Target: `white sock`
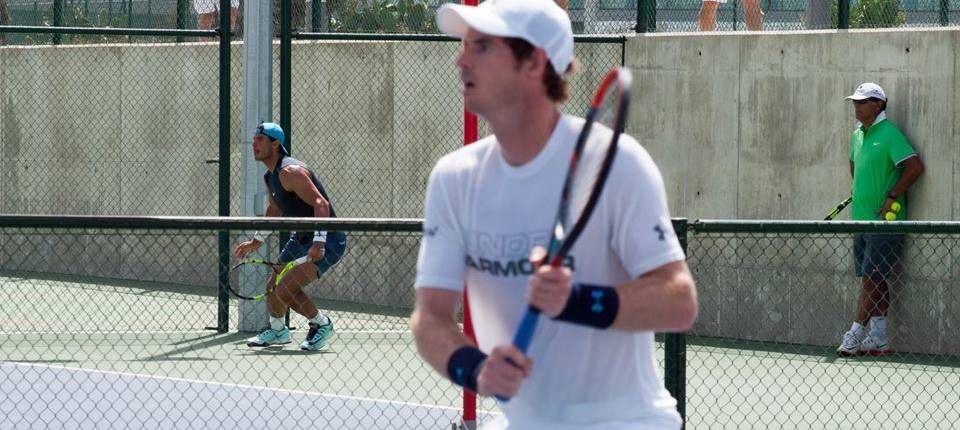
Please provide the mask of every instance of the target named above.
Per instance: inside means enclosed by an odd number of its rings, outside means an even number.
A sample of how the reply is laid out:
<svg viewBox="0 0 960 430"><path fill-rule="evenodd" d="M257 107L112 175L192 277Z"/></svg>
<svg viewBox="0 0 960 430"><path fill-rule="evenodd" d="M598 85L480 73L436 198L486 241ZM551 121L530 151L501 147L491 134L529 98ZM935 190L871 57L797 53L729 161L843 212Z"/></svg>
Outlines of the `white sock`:
<svg viewBox="0 0 960 430"><path fill-rule="evenodd" d="M882 316L875 316L870 318L869 324L870 326L870 336L877 339L886 339L886 317Z"/></svg>
<svg viewBox="0 0 960 430"><path fill-rule="evenodd" d="M279 318L271 316L270 319L270 323L271 329L275 330L276 331L280 331L284 329L285 327L285 321L283 317L279 317Z"/></svg>
<svg viewBox="0 0 960 430"><path fill-rule="evenodd" d="M855 335L859 337L861 337L864 335L865 327L858 322L854 322L851 327L850 331Z"/></svg>
<svg viewBox="0 0 960 430"><path fill-rule="evenodd" d="M316 316L308 321L311 324L320 325L324 325L329 323L330 321L328 317L318 310L318 312Z"/></svg>

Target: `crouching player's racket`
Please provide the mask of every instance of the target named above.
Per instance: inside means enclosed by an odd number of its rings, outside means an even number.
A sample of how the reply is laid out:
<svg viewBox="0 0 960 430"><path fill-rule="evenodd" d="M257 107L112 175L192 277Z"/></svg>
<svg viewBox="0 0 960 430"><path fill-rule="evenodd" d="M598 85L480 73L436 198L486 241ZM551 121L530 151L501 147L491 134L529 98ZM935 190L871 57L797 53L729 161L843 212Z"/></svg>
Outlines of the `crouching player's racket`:
<svg viewBox="0 0 960 430"><path fill-rule="evenodd" d="M230 281L228 284L228 288L233 295L240 299L252 301L260 301L273 292L274 288L278 286L283 277L292 269L298 265L309 261L309 256L304 256L287 263L282 263L256 259L246 259L235 265L231 269ZM267 286L267 290L262 294L250 296L240 294L236 284L238 283L241 277L249 279L253 279L263 285L267 285L270 276L275 275L275 280Z"/></svg>
<svg viewBox="0 0 960 430"><path fill-rule="evenodd" d="M598 201L616 155L619 138L623 131L628 110L632 77L628 69L618 67L609 71L601 82L594 95L586 115L585 123L577 139L563 187L558 210L544 263L559 267L586 225ZM537 325L540 311L531 305L521 321L513 339L513 345L526 354ZM593 148L589 153L598 156L582 157L585 146L604 145L600 148ZM572 208L580 214L572 224L568 222ZM499 398L503 402L509 399Z"/></svg>

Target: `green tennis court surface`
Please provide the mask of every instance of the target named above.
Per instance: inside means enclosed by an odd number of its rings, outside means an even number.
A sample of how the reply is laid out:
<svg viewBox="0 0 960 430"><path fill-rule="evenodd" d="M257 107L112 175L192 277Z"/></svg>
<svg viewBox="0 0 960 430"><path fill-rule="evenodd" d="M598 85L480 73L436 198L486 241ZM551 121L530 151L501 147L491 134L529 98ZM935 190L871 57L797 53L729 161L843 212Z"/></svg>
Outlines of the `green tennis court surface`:
<svg viewBox="0 0 960 430"><path fill-rule="evenodd" d="M325 304L338 330L327 351L308 353L297 349L305 334L305 321L294 317L293 344L255 350L244 345L249 333L219 333L202 328L216 324L216 299L212 288L137 282L108 282L94 278L64 277L30 278L31 274L0 274L0 381L0 413L11 419L0 422L0 429L44 426L86 428L210 428L316 426L332 429L373 428L446 428L459 414L461 393L427 367L417 354L403 313L367 313L364 305ZM960 361L952 358L900 355L879 358L837 359L831 348L687 337L686 428L862 428L878 426L893 428L951 428L960 417L960 393L951 388L960 385ZM487 398L479 404L488 412L497 406Z"/></svg>
<svg viewBox="0 0 960 430"><path fill-rule="evenodd" d="M818 347L720 339L687 337L687 428L818 428L841 429L885 428L908 429L954 428L960 416L960 392L954 389L960 382L960 359L948 357L899 354L883 357L837 358L834 347Z"/></svg>
<svg viewBox="0 0 960 430"><path fill-rule="evenodd" d="M329 311L337 330L327 351L301 352L297 344L304 339L306 322L295 316L290 323L297 328L291 344L266 348L248 348L245 340L254 333L219 333L203 328L216 324L217 303L211 288L136 282L109 282L94 278L59 276L31 279L32 274L7 274L0 276L0 348L4 362L0 372L0 414L17 412L21 418L0 423L0 429L23 428L50 422L80 428L238 428L231 419L210 427L208 420L220 416L257 418L239 428L297 428L313 423L329 428L447 428L460 413L461 392L430 370L417 355L404 316L362 313L351 309ZM116 397L133 397L121 408L116 408ZM87 411L88 420L75 417L74 411ZM231 327L236 327L236 307L231 309ZM117 409L114 415L100 413Z"/></svg>

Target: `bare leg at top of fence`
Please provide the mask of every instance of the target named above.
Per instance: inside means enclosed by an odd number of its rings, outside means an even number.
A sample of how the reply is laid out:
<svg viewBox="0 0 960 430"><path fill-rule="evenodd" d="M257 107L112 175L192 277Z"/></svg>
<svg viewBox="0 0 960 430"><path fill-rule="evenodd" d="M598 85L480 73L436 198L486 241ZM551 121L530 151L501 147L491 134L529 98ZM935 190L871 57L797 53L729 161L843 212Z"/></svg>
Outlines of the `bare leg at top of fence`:
<svg viewBox="0 0 960 430"><path fill-rule="evenodd" d="M219 15L218 10L219 0L193 0L194 8L198 16L198 29L213 29L217 27ZM237 21L239 9L239 0L231 0L231 11L230 13L231 31L236 33L237 27Z"/></svg>
<svg viewBox="0 0 960 430"><path fill-rule="evenodd" d="M721 4L726 3L726 0L703 0L701 6L699 18L700 31L713 31L716 29L717 17L717 11ZM743 4L746 24L749 31L762 31L763 19L764 15L761 9L759 0L743 0L739 3Z"/></svg>

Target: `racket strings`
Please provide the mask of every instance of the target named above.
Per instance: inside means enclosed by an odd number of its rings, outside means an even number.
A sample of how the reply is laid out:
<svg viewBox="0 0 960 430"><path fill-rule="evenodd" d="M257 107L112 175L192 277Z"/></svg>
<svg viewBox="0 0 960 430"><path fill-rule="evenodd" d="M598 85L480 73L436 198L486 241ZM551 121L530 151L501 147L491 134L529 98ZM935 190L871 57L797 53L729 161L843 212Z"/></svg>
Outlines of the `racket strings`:
<svg viewBox="0 0 960 430"><path fill-rule="evenodd" d="M592 108L592 117L593 123L585 125L586 136L582 153L579 158L579 165L572 180L568 199L569 204L564 221L564 230L567 235L571 234L575 224L581 217L590 202L593 191L602 188L598 186L598 182L606 179L601 174L605 169L608 156L611 152L611 145L616 145L614 138L614 131L620 128L620 117L623 112L624 90L619 81L613 81L595 100L596 104Z"/></svg>

